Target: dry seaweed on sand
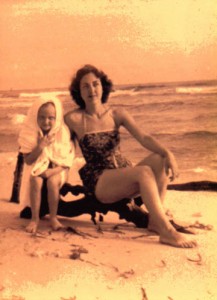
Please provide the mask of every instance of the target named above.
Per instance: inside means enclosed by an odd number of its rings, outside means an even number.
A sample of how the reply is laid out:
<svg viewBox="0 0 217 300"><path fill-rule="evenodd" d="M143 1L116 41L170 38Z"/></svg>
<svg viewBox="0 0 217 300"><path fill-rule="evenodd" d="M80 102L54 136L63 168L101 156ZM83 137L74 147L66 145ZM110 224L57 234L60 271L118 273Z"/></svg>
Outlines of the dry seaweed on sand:
<svg viewBox="0 0 217 300"><path fill-rule="evenodd" d="M191 228L193 228L205 230L209 231L213 229L213 226L209 224L205 225L205 224L198 222L200 221L195 221L195 223L188 226Z"/></svg>
<svg viewBox="0 0 217 300"><path fill-rule="evenodd" d="M127 279L136 273L135 272L133 269L128 270L130 271L125 271L119 274L119 278L120 277Z"/></svg>
<svg viewBox="0 0 217 300"><path fill-rule="evenodd" d="M124 223L119 223L113 226L113 230L117 230L120 228L118 227L132 228L133 227L134 228L137 226L130 224L132 223L126 222Z"/></svg>
<svg viewBox="0 0 217 300"><path fill-rule="evenodd" d="M142 287L141 286L142 296L142 300L148 300L147 293L146 295L146 290Z"/></svg>
<svg viewBox="0 0 217 300"><path fill-rule="evenodd" d="M115 272L120 273L120 272L118 268L118 267L115 266L111 264L106 264L101 262L100 265L112 268Z"/></svg>
<svg viewBox="0 0 217 300"><path fill-rule="evenodd" d="M106 264L101 262L100 265L111 268L117 273L118 273L118 277L121 277L127 279L133 275L135 274L135 272L132 268L129 270L121 272L118 267L115 266L111 264Z"/></svg>
<svg viewBox="0 0 217 300"><path fill-rule="evenodd" d="M99 225L97 225L97 232L104 234L102 233L107 232L109 232L123 234L123 235L126 234L122 231L118 230L118 227L113 226L112 228L105 228L101 229L103 228Z"/></svg>
<svg viewBox="0 0 217 300"><path fill-rule="evenodd" d="M88 260L85 260L81 258L81 254L85 253L89 253L87 252L89 251L82 246L77 246L77 248L71 250L71 254L69 256L70 259L75 260L79 260L83 262L88 263L94 266L98 266L99 265L95 263Z"/></svg>
<svg viewBox="0 0 217 300"><path fill-rule="evenodd" d="M191 262L195 262L196 264L201 265L202 263L202 257L200 253L197 253L197 257L195 258L193 258L187 257L187 260Z"/></svg>
<svg viewBox="0 0 217 300"><path fill-rule="evenodd" d="M97 238L98 237L88 233L86 233L76 229L76 228L69 226L66 228L66 232L67 230L66 234L68 233L72 233L83 237L85 238L89 238L89 237L93 238Z"/></svg>
<svg viewBox="0 0 217 300"><path fill-rule="evenodd" d="M152 236L153 234L149 233L144 233L146 234L142 234L135 236L131 237L131 239L136 239L146 237ZM154 235L155 235L156 234L154 234Z"/></svg>
<svg viewBox="0 0 217 300"><path fill-rule="evenodd" d="M75 248L71 250L71 255L70 253L69 258L74 260L78 259L82 260L81 258L81 254L85 254L83 253L87 254L88 252L88 250L82 246L77 245L73 244L72 243L73 248L74 246Z"/></svg>
<svg viewBox="0 0 217 300"><path fill-rule="evenodd" d="M166 262L162 259L161 258L161 263L162 265L160 266L165 267L167 266Z"/></svg>

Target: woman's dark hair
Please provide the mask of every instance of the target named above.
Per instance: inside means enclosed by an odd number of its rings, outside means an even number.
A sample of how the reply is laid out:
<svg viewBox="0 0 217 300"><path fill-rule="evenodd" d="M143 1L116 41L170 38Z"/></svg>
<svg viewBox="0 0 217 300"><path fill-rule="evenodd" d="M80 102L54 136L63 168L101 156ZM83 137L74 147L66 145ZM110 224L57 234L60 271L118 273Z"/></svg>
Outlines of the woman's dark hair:
<svg viewBox="0 0 217 300"><path fill-rule="evenodd" d="M69 87L70 94L72 98L75 102L81 109L85 109L85 103L81 96L80 89L80 82L83 77L87 74L92 73L98 78L100 79L102 86L103 91L102 96L102 100L101 98L102 103L106 103L109 95L112 90L113 84L111 80L109 79L105 73L99 70L95 67L91 65L87 64L78 70Z"/></svg>

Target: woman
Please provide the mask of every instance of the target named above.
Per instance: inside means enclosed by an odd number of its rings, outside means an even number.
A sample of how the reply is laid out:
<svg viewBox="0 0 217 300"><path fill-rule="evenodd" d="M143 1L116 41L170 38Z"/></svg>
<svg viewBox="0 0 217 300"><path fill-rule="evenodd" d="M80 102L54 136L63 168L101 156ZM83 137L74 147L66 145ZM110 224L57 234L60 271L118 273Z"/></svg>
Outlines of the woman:
<svg viewBox="0 0 217 300"><path fill-rule="evenodd" d="M106 204L117 202L124 198L130 198L140 194L145 205L150 215L148 229L157 232L160 237L160 242L173 246L190 248L196 246L195 240L189 240L183 235L175 230L167 218L162 205L166 191L169 173L172 181L178 176L178 171L175 159L172 153L150 136L143 133L134 120L125 110L120 108L112 109L106 103L112 88L112 82L108 79L107 75L93 66L86 65L78 70L70 86L70 92L73 99L80 108L65 115L65 122L68 126L71 132L77 139L83 154L86 161L85 165L79 172L84 185L88 189L89 193L94 195L98 201ZM119 130L121 126L125 127L134 138L145 148L153 153L141 161L138 165L134 166L125 158L121 154L119 148L120 137Z"/></svg>

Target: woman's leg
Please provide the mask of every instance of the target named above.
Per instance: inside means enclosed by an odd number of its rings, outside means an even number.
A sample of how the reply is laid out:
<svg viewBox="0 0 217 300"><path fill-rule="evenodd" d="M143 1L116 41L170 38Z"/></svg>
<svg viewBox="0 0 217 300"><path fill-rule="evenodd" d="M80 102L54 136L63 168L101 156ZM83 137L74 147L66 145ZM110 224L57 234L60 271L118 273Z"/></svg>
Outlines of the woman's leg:
<svg viewBox="0 0 217 300"><path fill-rule="evenodd" d="M35 177L31 176L30 179L30 199L32 215L32 218L30 222L26 228L26 231L32 233L36 233L37 231L38 226L39 222L39 212L41 200L41 191L43 183L43 179L40 177Z"/></svg>
<svg viewBox="0 0 217 300"><path fill-rule="evenodd" d="M168 180L169 182L169 177L166 173L165 168L165 161L163 157L157 154L152 154L147 157L138 163L138 167L139 166L145 165L150 167L153 172L155 176L156 182L158 188L159 194L162 204L163 206L167 190ZM158 232L157 227L154 222L151 216L150 215L148 229L151 231Z"/></svg>
<svg viewBox="0 0 217 300"><path fill-rule="evenodd" d="M160 242L168 244L178 247L193 247L196 245L196 241L189 240L184 236L176 231L172 226L166 216L162 205L155 176L152 170L149 166L137 166L125 168L109 170L105 170L98 180L95 193L98 200L104 203L111 203L116 202L123 198L127 198L132 197L136 194L140 193L144 204L148 210L151 218L153 221L160 236Z"/></svg>
<svg viewBox="0 0 217 300"><path fill-rule="evenodd" d="M51 227L52 225L53 230L57 230L63 228L63 225L58 221L57 217L57 213L59 198L59 192L61 185L61 176L59 173L48 178L47 181L48 200L50 217Z"/></svg>
<svg viewBox="0 0 217 300"><path fill-rule="evenodd" d="M164 201L167 189L168 182L169 180L168 176L165 171L165 165L164 158L161 156L157 154L151 154L144 159L140 161L137 165L138 166L145 166L143 165L149 166L152 170L155 176L156 181L160 197L162 204Z"/></svg>

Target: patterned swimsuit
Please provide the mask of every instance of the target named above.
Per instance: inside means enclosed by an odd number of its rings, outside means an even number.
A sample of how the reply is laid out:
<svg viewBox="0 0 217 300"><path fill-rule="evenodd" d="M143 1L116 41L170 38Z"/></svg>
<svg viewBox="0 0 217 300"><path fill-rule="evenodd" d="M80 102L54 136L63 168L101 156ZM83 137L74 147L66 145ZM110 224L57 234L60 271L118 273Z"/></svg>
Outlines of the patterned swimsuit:
<svg viewBox="0 0 217 300"><path fill-rule="evenodd" d="M84 185L90 193L94 193L97 181L105 169L112 169L123 168L128 166L132 166L131 162L121 155L120 150L120 135L118 129L114 129L105 131L97 132L88 132L80 139L79 144L84 157L87 163L79 170L79 173Z"/></svg>

